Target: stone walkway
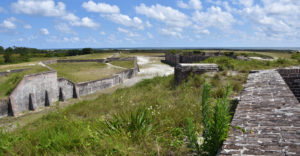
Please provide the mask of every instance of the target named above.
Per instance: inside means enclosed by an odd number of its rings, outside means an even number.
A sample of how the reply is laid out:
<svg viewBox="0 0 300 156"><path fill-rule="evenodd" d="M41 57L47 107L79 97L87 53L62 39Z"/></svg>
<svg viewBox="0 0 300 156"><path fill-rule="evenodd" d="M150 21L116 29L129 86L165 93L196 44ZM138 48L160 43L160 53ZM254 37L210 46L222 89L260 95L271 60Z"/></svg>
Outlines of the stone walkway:
<svg viewBox="0 0 300 156"><path fill-rule="evenodd" d="M226 141L225 141L220 155L300 155L300 105L297 100L280 75L276 70L265 70L249 74L247 82L241 95L241 100L236 110L232 123L232 129Z"/></svg>

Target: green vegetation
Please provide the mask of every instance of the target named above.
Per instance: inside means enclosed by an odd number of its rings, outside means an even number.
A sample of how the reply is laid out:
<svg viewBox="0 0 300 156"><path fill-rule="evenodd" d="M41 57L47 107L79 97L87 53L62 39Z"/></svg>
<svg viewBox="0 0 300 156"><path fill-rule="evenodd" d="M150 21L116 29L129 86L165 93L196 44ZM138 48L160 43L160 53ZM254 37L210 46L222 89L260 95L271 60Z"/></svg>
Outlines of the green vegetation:
<svg viewBox="0 0 300 156"><path fill-rule="evenodd" d="M63 77L75 82L83 82L100 79L105 78L107 78L111 76L115 73L122 71L123 69L116 68L112 68L108 67L105 63L87 62L77 62L75 63L64 63L50 64L49 66L57 71L59 77Z"/></svg>
<svg viewBox="0 0 300 156"><path fill-rule="evenodd" d="M273 59L273 57L268 55L266 55L262 53L256 53L252 52L244 53L246 52L242 52L234 54L238 56L253 57L258 57L266 59Z"/></svg>
<svg viewBox="0 0 300 156"><path fill-rule="evenodd" d="M133 60L129 61L114 61L109 63L116 66L120 66L121 67L131 69L129 68L134 68L134 61Z"/></svg>
<svg viewBox="0 0 300 156"><path fill-rule="evenodd" d="M146 153L150 155L166 155L170 153L175 153L179 155L186 155L194 151L199 151L201 148L195 149L195 141L203 131L201 101L202 88L205 78L201 76L196 76L178 87L174 88L174 82L173 75L166 77L157 77L153 79L145 80L130 88L118 89L115 93L101 95L94 100L80 102L76 104L49 114L40 119L35 122L13 132L2 132L0 142L0 153L11 155L80 155L83 153L89 155L143 155ZM190 120L185 119L190 118Z"/></svg>
<svg viewBox="0 0 300 156"><path fill-rule="evenodd" d="M291 55L291 59L294 59L298 61L299 64L300 62L300 53L298 52L296 53L295 53Z"/></svg>
<svg viewBox="0 0 300 156"><path fill-rule="evenodd" d="M231 117L230 114L230 95L231 89L230 85L228 85L223 96L215 99L214 104L212 104L210 94L210 87L212 87L208 84L204 84L204 86L202 96L202 121L204 129L203 131L203 135L204 141L202 145L203 156L204 155L208 155L213 156L217 154L219 148L225 140L226 139L228 134Z"/></svg>
<svg viewBox="0 0 300 156"><path fill-rule="evenodd" d="M243 60L239 60L223 56L225 57L213 57L209 58L204 61L201 62L206 63L214 63L218 64L220 70L236 70L242 72L247 72L250 70L268 69L280 67L284 67L298 64L296 61L283 58L280 58L274 61L267 61L253 60L247 61Z"/></svg>
<svg viewBox="0 0 300 156"><path fill-rule="evenodd" d="M24 76L25 75L31 74L38 73L46 71L48 71L48 69L44 67L37 65L38 66L33 66L29 69L19 73L14 73L8 74L4 76L0 76L0 98L4 98L7 97L16 86L22 79Z"/></svg>

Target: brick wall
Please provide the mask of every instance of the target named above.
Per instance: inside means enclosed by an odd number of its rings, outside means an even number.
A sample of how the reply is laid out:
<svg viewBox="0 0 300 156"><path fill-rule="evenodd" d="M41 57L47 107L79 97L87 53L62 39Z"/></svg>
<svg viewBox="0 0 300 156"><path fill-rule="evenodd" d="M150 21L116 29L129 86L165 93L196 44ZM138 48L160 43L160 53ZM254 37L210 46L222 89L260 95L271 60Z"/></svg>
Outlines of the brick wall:
<svg viewBox="0 0 300 156"><path fill-rule="evenodd" d="M175 75L175 85L177 85L179 84L187 78L188 76L192 75L198 75L202 74L206 72L218 71L218 65L214 64L178 64L175 68L174 77Z"/></svg>
<svg viewBox="0 0 300 156"><path fill-rule="evenodd" d="M296 97L299 102L300 100L300 69L279 69L278 71L282 77L285 81L287 85L288 85L290 89Z"/></svg>

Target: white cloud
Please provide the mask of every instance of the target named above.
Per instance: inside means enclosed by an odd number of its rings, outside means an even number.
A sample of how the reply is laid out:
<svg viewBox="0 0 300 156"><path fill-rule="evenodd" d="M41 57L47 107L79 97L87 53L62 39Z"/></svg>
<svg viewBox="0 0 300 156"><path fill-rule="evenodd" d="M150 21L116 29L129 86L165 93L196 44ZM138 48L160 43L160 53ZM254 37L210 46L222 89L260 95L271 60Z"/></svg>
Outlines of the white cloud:
<svg viewBox="0 0 300 156"><path fill-rule="evenodd" d="M13 17L9 18L8 18L3 21L0 25L2 27L6 29L16 29L16 27L17 27L15 23L13 23L17 20Z"/></svg>
<svg viewBox="0 0 300 156"><path fill-rule="evenodd" d="M62 43L75 43L81 41L80 38L76 36L72 37L68 37L58 36L60 37L56 36L52 36L46 39L47 42Z"/></svg>
<svg viewBox="0 0 300 156"><path fill-rule="evenodd" d="M154 38L152 34L149 32L147 32L147 34L148 38L153 39Z"/></svg>
<svg viewBox="0 0 300 156"><path fill-rule="evenodd" d="M196 11L193 15L193 21L202 27L213 27L221 29L227 29L231 27L234 22L236 22L236 21L233 16L229 12L223 11L220 7L216 7L212 6L213 7L208 8L206 12L204 12Z"/></svg>
<svg viewBox="0 0 300 156"><path fill-rule="evenodd" d="M0 6L0 13L6 13L7 12L4 8Z"/></svg>
<svg viewBox="0 0 300 156"><path fill-rule="evenodd" d="M70 27L65 23L61 23L59 24L58 24L54 26L56 30L61 31L59 32L70 34L74 34L74 33Z"/></svg>
<svg viewBox="0 0 300 156"><path fill-rule="evenodd" d="M99 24L98 24L91 19L87 17L86 17L82 18L83 19L77 21L77 20L75 21L73 21L72 20L71 25L76 26L81 26L91 28L98 28L99 26Z"/></svg>
<svg viewBox="0 0 300 156"><path fill-rule="evenodd" d="M193 27L195 30L197 34L201 34L208 35L210 34L210 31L204 27L202 27L198 25L194 25Z"/></svg>
<svg viewBox="0 0 300 156"><path fill-rule="evenodd" d="M24 28L27 29L31 29L33 27L29 24L24 24Z"/></svg>
<svg viewBox="0 0 300 156"><path fill-rule="evenodd" d="M191 23L188 18L185 14L177 10L170 7L160 5L160 4L153 5L149 7L144 4L140 4L140 6L135 7L137 13L142 14L148 17L158 20L167 24L168 25L178 27L185 27L190 25Z"/></svg>
<svg viewBox="0 0 300 156"><path fill-rule="evenodd" d="M141 36L139 34L135 33L123 28L118 27L118 31L122 33L124 33L129 37L136 37Z"/></svg>
<svg viewBox="0 0 300 156"><path fill-rule="evenodd" d="M73 14L66 11L66 7L64 3L60 2L55 3L55 1L53 0L18 0L17 2L13 3L12 2L12 7L15 12L17 13L21 13L31 15L43 16L50 17L58 17L69 22L72 26L79 26L91 28L97 28L99 25L91 19L87 17L80 18Z"/></svg>
<svg viewBox="0 0 300 156"><path fill-rule="evenodd" d="M118 24L139 29L144 29L143 23L141 19L137 17L130 18L129 16L122 14L109 14L105 15L101 15L105 17L106 17L110 20Z"/></svg>
<svg viewBox="0 0 300 156"><path fill-rule="evenodd" d="M146 26L150 28L151 26L152 28L152 24L148 21L146 21Z"/></svg>
<svg viewBox="0 0 300 156"><path fill-rule="evenodd" d="M101 35L105 35L107 34L103 31L101 31L100 33Z"/></svg>
<svg viewBox="0 0 300 156"><path fill-rule="evenodd" d="M202 4L200 0L189 0L189 2L187 3L185 3L181 0L179 1L177 1L177 6L181 8L188 9L192 8L198 10L202 9Z"/></svg>
<svg viewBox="0 0 300 156"><path fill-rule="evenodd" d="M261 34L266 37L275 38L279 39L291 37L299 37L300 33L300 26L299 28L300 22L300 1L292 0L263 0L261 5L254 5L253 1L249 0L246 2L240 1L244 7L240 10L240 14L253 24L253 27Z"/></svg>
<svg viewBox="0 0 300 156"><path fill-rule="evenodd" d="M244 5L246 7L251 7L253 4L253 0L240 0L240 2L239 0L240 4Z"/></svg>
<svg viewBox="0 0 300 156"><path fill-rule="evenodd" d="M50 34L48 30L49 29L43 28L40 29L40 34L45 35L49 35Z"/></svg>
<svg viewBox="0 0 300 156"><path fill-rule="evenodd" d="M119 13L120 11L119 7L115 5L112 5L104 3L95 3L94 1L90 0L88 2L84 2L82 5L83 9L84 8L89 12L106 13Z"/></svg>
<svg viewBox="0 0 300 156"><path fill-rule="evenodd" d="M168 28L162 28L161 30L160 28L160 33L164 35L166 35L179 38L183 38L182 33L182 28L170 28L172 29Z"/></svg>
<svg viewBox="0 0 300 156"><path fill-rule="evenodd" d="M60 16L65 14L65 4L61 2L58 2L57 4L52 0L18 0L17 2L13 3L12 2L12 7L15 12L18 13L23 13L31 15L51 16Z"/></svg>

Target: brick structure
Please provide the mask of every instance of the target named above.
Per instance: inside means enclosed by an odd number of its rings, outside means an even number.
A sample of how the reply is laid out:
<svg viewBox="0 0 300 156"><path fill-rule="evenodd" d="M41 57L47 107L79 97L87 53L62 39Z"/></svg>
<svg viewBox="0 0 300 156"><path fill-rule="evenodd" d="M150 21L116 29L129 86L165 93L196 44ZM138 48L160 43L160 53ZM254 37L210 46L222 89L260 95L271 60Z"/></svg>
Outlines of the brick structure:
<svg viewBox="0 0 300 156"><path fill-rule="evenodd" d="M55 60L45 61L40 64L48 68L51 71L28 75L25 75L21 81L17 85L9 96L8 100L0 100L0 117L7 116L7 115L18 116L22 115L25 112L31 110L31 111L44 108L59 100L64 101L71 98L78 98L81 96L91 94L101 90L115 86L121 84L124 80L129 79L137 75L139 68L136 57L130 57L126 58L113 58L103 59L81 60ZM80 83L75 83L71 81L64 78L57 78L57 72L53 69L46 65L48 64L61 63L86 62L100 62L123 61L128 61L133 59L134 63L134 68L128 69L121 72L115 74L109 78L86 82Z"/></svg>
<svg viewBox="0 0 300 156"><path fill-rule="evenodd" d="M220 154L221 156L230 155L300 155L300 105L290 89L281 76L276 70L266 70L262 71L258 71L250 72L247 81L241 94L241 100L238 105L231 124L232 125L232 129L227 139L223 144Z"/></svg>
<svg viewBox="0 0 300 156"><path fill-rule="evenodd" d="M180 63L182 64L177 64L177 66L175 68L175 85L177 85L179 84L189 76L192 75L198 75L202 74L206 72L218 71L218 65L214 64L186 64Z"/></svg>
<svg viewBox="0 0 300 156"><path fill-rule="evenodd" d="M172 66L175 66L180 63L194 63L202 61L210 57L221 56L226 56L235 58L235 56L233 52L226 53L216 52L201 52L199 53L189 52L187 53L174 53L176 54L170 53L166 53L165 55L165 59L163 62Z"/></svg>
<svg viewBox="0 0 300 156"><path fill-rule="evenodd" d="M296 68L294 69L279 69L278 71L282 77L285 81L286 83L294 94L300 103L300 68Z"/></svg>

